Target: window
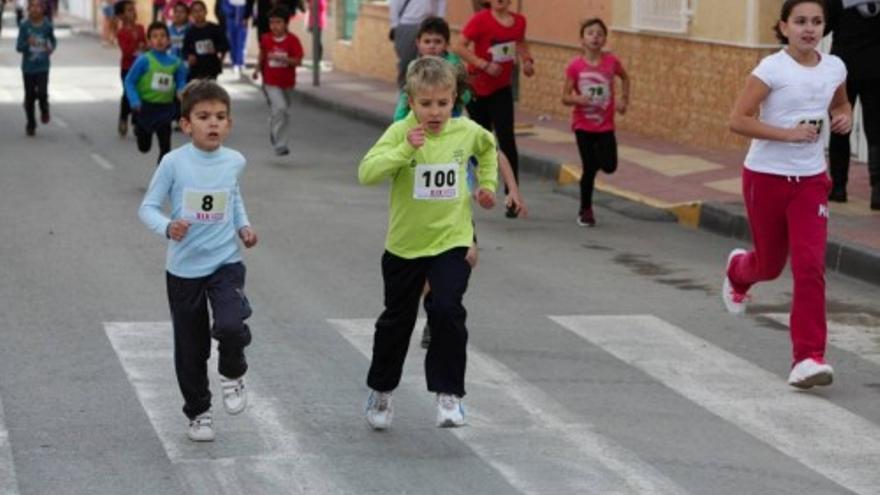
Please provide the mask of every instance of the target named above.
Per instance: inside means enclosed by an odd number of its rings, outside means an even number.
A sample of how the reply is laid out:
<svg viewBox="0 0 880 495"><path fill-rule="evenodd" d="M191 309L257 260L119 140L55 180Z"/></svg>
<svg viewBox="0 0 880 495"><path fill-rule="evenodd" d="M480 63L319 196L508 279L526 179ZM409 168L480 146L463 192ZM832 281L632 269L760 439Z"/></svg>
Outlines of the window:
<svg viewBox="0 0 880 495"><path fill-rule="evenodd" d="M679 33L687 32L691 11L689 7L690 0L632 0L632 26L638 29Z"/></svg>

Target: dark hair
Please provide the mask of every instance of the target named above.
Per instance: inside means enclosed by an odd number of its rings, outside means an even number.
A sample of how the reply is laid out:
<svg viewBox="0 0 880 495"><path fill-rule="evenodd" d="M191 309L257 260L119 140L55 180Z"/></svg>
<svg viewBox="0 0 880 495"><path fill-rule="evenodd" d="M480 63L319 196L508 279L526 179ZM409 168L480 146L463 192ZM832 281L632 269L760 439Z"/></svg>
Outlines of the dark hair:
<svg viewBox="0 0 880 495"><path fill-rule="evenodd" d="M823 9L823 15L827 20L827 8L824 0L785 0L782 6L779 20L774 24L773 29L778 40L783 44L788 44L789 40L782 32L779 26L779 22L787 22L794 7L803 3L812 3L817 4Z"/></svg>
<svg viewBox="0 0 880 495"><path fill-rule="evenodd" d="M184 9L188 14L190 10L189 4L188 6L184 1L180 0L179 0L174 4L173 9L176 9L180 7Z"/></svg>
<svg viewBox="0 0 880 495"><path fill-rule="evenodd" d="M134 5L134 2L131 0L121 0L113 5L113 12L115 16L121 16L124 12L125 6L129 4Z"/></svg>
<svg viewBox="0 0 880 495"><path fill-rule="evenodd" d="M201 0L194 0L190 5L190 10L191 10L197 5L201 5L207 12L207 7L205 2Z"/></svg>
<svg viewBox="0 0 880 495"><path fill-rule="evenodd" d="M231 101L228 92L221 86L214 81L205 79L195 79L185 86L181 94L181 117L185 118L189 120L191 112L196 104L207 101L217 101L222 103L227 107L227 111L231 111Z"/></svg>
<svg viewBox="0 0 880 495"><path fill-rule="evenodd" d="M432 16L425 19L420 25L416 38L417 39L421 38L422 35L427 33L434 34L438 34L443 37L447 44L450 42L450 28L446 20L440 17Z"/></svg>
<svg viewBox="0 0 880 495"><path fill-rule="evenodd" d="M160 21L155 21L150 23L147 29L146 33L146 37L149 38L152 32L158 30L164 31L166 35L169 35L169 31L167 25Z"/></svg>
<svg viewBox="0 0 880 495"><path fill-rule="evenodd" d="M267 19L278 18L282 18L286 23L290 17L290 13L288 9L283 6L278 6L273 8L268 12Z"/></svg>
<svg viewBox="0 0 880 495"><path fill-rule="evenodd" d="M608 30L606 25L600 18L596 17L594 18L590 18L582 22L580 29L580 37L582 38L586 29L594 25L599 25L603 31L606 36L608 35Z"/></svg>

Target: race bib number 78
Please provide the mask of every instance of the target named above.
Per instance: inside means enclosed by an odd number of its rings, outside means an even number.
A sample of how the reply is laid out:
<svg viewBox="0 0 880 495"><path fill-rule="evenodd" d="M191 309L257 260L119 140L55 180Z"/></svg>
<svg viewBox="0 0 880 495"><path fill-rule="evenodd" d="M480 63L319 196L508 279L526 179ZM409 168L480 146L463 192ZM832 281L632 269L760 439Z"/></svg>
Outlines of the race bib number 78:
<svg viewBox="0 0 880 495"><path fill-rule="evenodd" d="M188 188L184 190L183 197L184 195L182 218L193 223L200 223L213 224L226 222L228 218L227 213L227 208L229 196L229 190L197 190Z"/></svg>
<svg viewBox="0 0 880 495"><path fill-rule="evenodd" d="M433 164L435 165L421 164L416 166L414 180L414 199L421 200L453 200L458 198L458 177L459 165L456 163L448 164Z"/></svg>

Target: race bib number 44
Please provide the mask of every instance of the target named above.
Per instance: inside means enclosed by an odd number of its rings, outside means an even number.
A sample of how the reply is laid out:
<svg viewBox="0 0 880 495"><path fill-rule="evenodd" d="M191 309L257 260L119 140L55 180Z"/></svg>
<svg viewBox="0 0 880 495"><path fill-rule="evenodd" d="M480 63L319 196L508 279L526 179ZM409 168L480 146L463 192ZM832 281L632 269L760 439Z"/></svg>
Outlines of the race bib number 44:
<svg viewBox="0 0 880 495"><path fill-rule="evenodd" d="M183 194L184 196L182 218L193 223L217 224L226 222L228 220L227 209L229 194L229 190L198 190L187 188Z"/></svg>
<svg viewBox="0 0 880 495"><path fill-rule="evenodd" d="M456 163L448 164L421 164L416 166L414 180L414 199L421 200L453 200L458 198L458 181L459 165Z"/></svg>

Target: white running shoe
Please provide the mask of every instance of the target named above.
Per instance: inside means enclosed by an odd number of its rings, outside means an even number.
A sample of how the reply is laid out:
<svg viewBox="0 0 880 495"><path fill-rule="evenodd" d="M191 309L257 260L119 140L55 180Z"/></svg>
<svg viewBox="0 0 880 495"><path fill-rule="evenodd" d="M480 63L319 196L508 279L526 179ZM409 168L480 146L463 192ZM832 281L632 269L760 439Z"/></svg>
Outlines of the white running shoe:
<svg viewBox="0 0 880 495"><path fill-rule="evenodd" d="M465 425L465 414L460 398L454 395L448 394L443 394L437 393L437 427L458 427Z"/></svg>
<svg viewBox="0 0 880 495"><path fill-rule="evenodd" d="M196 442L209 442L214 441L215 437L213 426L212 412L209 410L189 421L187 435L190 440Z"/></svg>
<svg viewBox="0 0 880 495"><path fill-rule="evenodd" d="M233 415L241 413L247 407L247 394L243 376L236 379L231 379L221 376L220 378L222 393L224 407L227 413Z"/></svg>
<svg viewBox="0 0 880 495"><path fill-rule="evenodd" d="M833 380L833 368L823 361L819 361L812 358L807 358L797 363L792 369L789 376L788 383L793 386L802 389L808 389L814 386L827 386L831 384Z"/></svg>
<svg viewBox="0 0 880 495"><path fill-rule="evenodd" d="M365 411L366 419L367 423L375 430L384 430L390 427L393 415L392 400L392 392L379 392L372 389L367 400Z"/></svg>
<svg viewBox="0 0 880 495"><path fill-rule="evenodd" d="M722 297L726 310L730 313L736 315L741 315L745 313L747 303L749 299L748 294L736 292L733 287L731 282L727 274L732 260L736 256L747 253L744 249L737 248L731 251L727 261L722 288Z"/></svg>

